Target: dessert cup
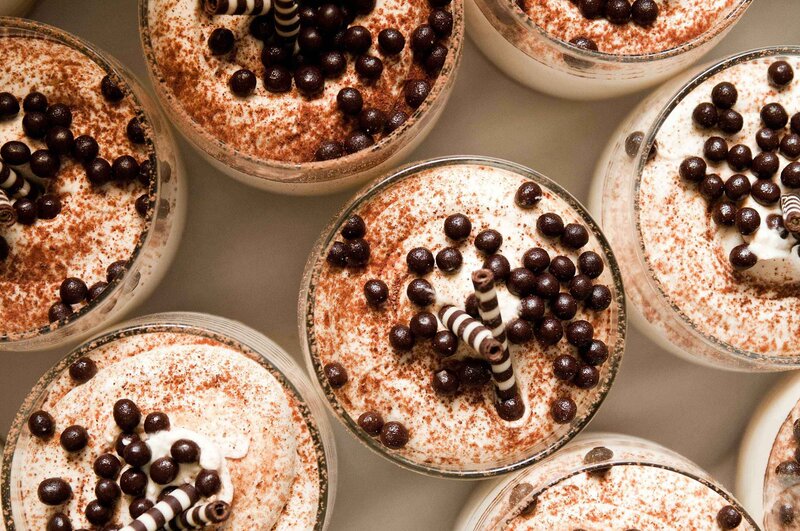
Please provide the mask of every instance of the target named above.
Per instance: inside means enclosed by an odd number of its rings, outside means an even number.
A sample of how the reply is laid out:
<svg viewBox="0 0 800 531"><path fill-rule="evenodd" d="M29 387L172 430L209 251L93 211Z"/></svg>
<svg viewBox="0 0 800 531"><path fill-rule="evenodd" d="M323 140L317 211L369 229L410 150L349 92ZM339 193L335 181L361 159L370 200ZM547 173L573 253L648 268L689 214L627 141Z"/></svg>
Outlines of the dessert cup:
<svg viewBox="0 0 800 531"><path fill-rule="evenodd" d="M336 447L321 401L296 363L274 343L255 331L233 321L204 314L166 313L134 319L78 347L43 376L25 400L14 421L3 453L2 494L3 521L7 530L43 529L59 513L76 528L105 525L129 525L140 503L155 502L170 486L195 485L203 502L227 502L231 516L214 529L326 529L336 494ZM43 503L37 498L37 485L45 478L60 478L71 486L71 496ZM70 422L83 427L88 435L83 448L70 447L68 454L59 446L59 434L67 433ZM109 504L101 500L100 509L93 498L103 500L101 488L94 484L115 483L118 477L123 494ZM51 437L28 419L41 417L41 410L49 414L55 426ZM174 442L189 440L200 448L193 456L176 451ZM163 462L170 455L179 465L166 477ZM216 490L200 476L217 475ZM131 475L139 472L145 480L137 485ZM61 447L68 448L70 439L60 436ZM127 410L119 404L132 401Z"/></svg>
<svg viewBox="0 0 800 531"><path fill-rule="evenodd" d="M537 462L557 450L584 428L608 393L622 358L625 335L624 295L615 259L602 233L580 204L556 183L523 166L496 159L463 156L442 158L411 164L361 190L322 233L307 262L299 301L298 320L307 366L336 416L363 444L397 464L426 475L473 479L502 474ZM449 303L478 316L471 302L475 290L469 276L483 268L497 275L497 298L510 342L510 357L519 393L510 403L502 377L492 377L488 366L468 344L446 330L444 312ZM537 224L555 214L570 227L563 234L584 226L587 238L576 247L565 237L545 236ZM568 270L574 259L579 265L581 279L592 293L608 295L601 305L594 296L571 297L561 266ZM369 259L346 267L330 261L343 245L352 251L367 245ZM551 269L538 267L538 274L519 266L532 247L553 256ZM434 302L424 308L416 287L427 284L436 293ZM470 224L469 234L454 235L452 220L460 218ZM574 332L590 323L592 342L578 340ZM519 192L536 189L539 195L524 208L516 200L534 197ZM589 256L605 266L589 272L584 261ZM416 258L420 252L430 258L423 272ZM373 288L383 284L383 301L376 300ZM492 366L494 374L507 370ZM347 243L340 242L343 227ZM526 289L527 278L536 285Z"/></svg>
<svg viewBox="0 0 800 531"><path fill-rule="evenodd" d="M799 325L794 315L800 306L794 273L796 238L784 229L779 195L793 193L785 176L795 168L793 153L780 147L764 149L755 134L793 141L796 133L788 127L765 128L760 109L768 102L778 102L794 113L798 95L797 80L778 87L772 80L769 68L783 60L798 69L800 49L794 47L773 47L741 53L671 81L644 100L621 124L598 163L589 201L619 256L635 324L661 346L686 359L714 367L743 371L773 371L797 368L800 356L795 339ZM733 109L718 109L710 102L713 90L729 90L728 81L739 89ZM722 125L702 128L697 121L698 108L723 117ZM754 263L740 260L740 251L762 256ZM753 215L756 221L750 228L736 216ZM777 170L763 168L767 161L777 164ZM696 176L687 170L689 163L696 165ZM777 194L768 198L762 190Z"/></svg>
<svg viewBox="0 0 800 531"><path fill-rule="evenodd" d="M133 181L121 180L90 185L87 168L101 158L85 159L83 167L74 153L61 156L61 170L44 185L48 194L59 196L61 211L52 220L39 209L39 218L25 225L20 222L0 229L7 256L0 264L0 284L5 295L0 330L0 350L17 351L50 348L77 341L112 323L149 295L164 275L177 249L185 215L185 184L180 162L169 128L137 80L115 60L93 46L54 27L24 19L0 18L0 37L4 38L8 64L17 59L10 53L17 49L17 38L28 48L42 48L35 56L40 68L48 68L46 77L35 71L27 80L25 70L16 67L5 79L7 90L14 90L14 83L25 85L14 96L21 101L33 85L55 104L67 101L72 108L74 137L87 134L99 138L99 155L110 161L104 165L111 177L111 161L130 159L139 172ZM14 118L3 121L3 142L22 139L32 151L46 148L44 140L31 137L24 123L22 108ZM61 297L60 313L47 310L60 300L60 286L69 277L77 277L87 287L109 283L104 289L73 295L75 300L68 303ZM135 143L125 131L129 120L138 122L140 136ZM36 183L28 163L13 169ZM50 48L59 63L70 62L62 73L43 49ZM106 76L114 93L113 100L100 93ZM59 234L62 241L38 241ZM125 154L140 155L140 164ZM26 104L25 116L44 113L29 112ZM114 265L114 275L106 269Z"/></svg>
<svg viewBox="0 0 800 531"><path fill-rule="evenodd" d="M462 0L437 3L452 16L452 34L438 39L447 56L437 74L426 73L419 63L411 60L411 30L427 16L428 3L415 1L397 6L380 2L377 13L356 17L353 26L363 24L370 31L373 44L366 53L381 57L387 66L378 82L366 83L357 76L353 65L355 56L347 52L345 74L327 78L322 93L302 97L295 87L281 94L267 91L263 82L265 67L255 58L262 52L262 43L247 29L250 17L206 16L199 3L187 0L139 0L140 32L149 74L160 102L176 126L216 169L242 182L268 191L297 195L333 193L386 173L407 157L425 138L440 117L451 92L461 58L464 29ZM399 110L407 116L406 120L386 125L385 133L371 145L348 154L329 160L314 160L319 141L343 139L324 135L359 130L360 117L343 115L337 108L337 93L343 88L354 87L363 91L363 109L374 106L390 117ZM166 59L173 61L171 69L187 68L202 69L211 64L211 71L190 72L189 76L200 77L201 82L219 84L221 92L208 105L228 106L212 120L206 104L186 103L176 92L176 88L187 89L180 81L186 76L164 73ZM196 31L199 36L186 42L187 54L197 54L198 66L189 59L180 64L171 53L175 46L160 41L169 38L165 29L154 24L158 16L156 10L167 5L176 11L182 10L178 24L190 20L180 34ZM214 27L232 29L237 40L233 61L222 61L208 52L206 40ZM226 80L235 69L246 67L254 71L258 80L253 93L245 99L232 96ZM430 88L428 96L415 108L403 100L404 81L427 75ZM399 26L407 44L399 54L387 54L378 44L378 31ZM257 120L259 127L234 122L249 119ZM276 115L298 111L281 122ZM231 115L221 127L218 123L220 115ZM236 126L253 130L231 134ZM409 9L407 14L388 13L399 9ZM278 43L271 37L265 43L272 45ZM401 79L384 80L392 74ZM271 109L269 115L261 116L265 109Z"/></svg>
<svg viewBox="0 0 800 531"><path fill-rule="evenodd" d="M580 436L557 454L535 466L513 475L478 484L454 525L454 530L572 529L578 526L589 529L734 529L719 525L718 514L723 508L742 517L737 530L758 530L758 526L735 499L716 481L696 465L677 453L646 440L618 434L588 434Z"/></svg>
<svg viewBox="0 0 800 531"><path fill-rule="evenodd" d="M641 35L631 35L630 40L637 43L637 51L616 52L592 51L580 48L566 41L582 35L581 25L590 24L596 28L607 21L580 21L578 7L549 0L528 0L527 4L535 4L530 9L559 9L560 13L542 17L559 32L577 23L574 34L568 33L561 37L536 24L532 18L518 6L518 2L491 0L466 0L465 8L470 36L486 56L507 75L526 86L557 97L580 100L592 100L616 97L659 84L692 64L717 44L739 19L750 5L751 0L732 0L722 9L703 14L703 25L709 26L701 33L692 33L688 27L685 39L674 43L665 49L656 47L646 52L639 51L647 48ZM679 10L687 3L675 3L670 8ZM701 9L693 3L688 9ZM566 16L572 9L576 13Z"/></svg>

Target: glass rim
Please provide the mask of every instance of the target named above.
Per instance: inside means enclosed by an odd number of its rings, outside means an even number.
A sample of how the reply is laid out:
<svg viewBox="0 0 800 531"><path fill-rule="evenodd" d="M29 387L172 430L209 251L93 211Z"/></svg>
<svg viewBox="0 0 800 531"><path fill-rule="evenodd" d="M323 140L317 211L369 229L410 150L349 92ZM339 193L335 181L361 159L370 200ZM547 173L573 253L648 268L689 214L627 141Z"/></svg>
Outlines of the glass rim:
<svg viewBox="0 0 800 531"><path fill-rule="evenodd" d="M311 379L318 389L329 409L357 440L378 454L406 469L430 476L453 479L483 479L508 473L538 462L559 450L585 428L599 410L606 398L618 373L626 344L627 326L625 296L620 269L610 244L590 213L563 187L537 171L516 163L497 158L466 155L454 155L414 162L399 168L387 176L374 180L356 193L338 212L321 233L305 265L298 307L299 334L307 369L313 375ZM581 217L601 247L614 283L615 303L617 307L616 340L613 348L609 347L609 357L605 365L607 372L606 377L594 388L595 394L592 400L588 400L589 409L578 421L570 423L568 429L552 444L542 450L510 463L487 467L473 464L473 469L459 470L443 465L427 465L388 450L377 439L367 435L327 388L320 378L321 367L315 352L312 328L308 321L314 310L314 288L318 275L318 264L324 261L320 252L328 247L337 234L336 230L350 213L392 185L423 171L453 165L483 165L511 172L538 183L552 191Z"/></svg>
<svg viewBox="0 0 800 531"><path fill-rule="evenodd" d="M154 200L145 220L145 228L140 234L123 273L109 283L100 295L77 310L64 320L17 333L7 334L0 331L0 347L10 346L74 327L85 315L97 313L93 311L104 306L104 302L118 292L131 278L130 272L138 265L140 257L153 238L153 228L162 216L157 206L161 197L162 168L159 162L157 146L151 135L146 135L145 142L150 160L155 162L155 174L148 187L148 193ZM137 114L145 117L148 126L152 129L153 117L129 80L135 78L109 54L81 38L51 25L25 18L0 16L0 37L45 38L66 46L84 55L105 72L112 74L126 86L126 95L132 99ZM9 30L23 32L31 35L2 35ZM177 169L171 168L173 172Z"/></svg>
<svg viewBox="0 0 800 531"><path fill-rule="evenodd" d="M583 49L550 35L545 29L534 23L532 19L512 2L508 0L474 0L484 13L482 6L489 2L499 2L503 7L505 12L511 16L518 25L524 28L527 32L536 34L563 52L588 60L603 64L640 64L663 60L678 56L697 48L724 32L738 20L754 0L739 0L724 17L703 33L677 46L656 52L641 54L617 54ZM492 18L486 17L490 22Z"/></svg>
<svg viewBox="0 0 800 531"><path fill-rule="evenodd" d="M729 343L699 330L694 323L664 291L656 278L651 264L647 257L640 221L640 208L638 202L642 174L647 161L647 157L665 121L683 100L692 92L713 76L739 64L766 57L786 55L800 56L800 44L763 47L742 52L717 60L711 65L703 68L701 72L693 74L690 80L684 83L669 99L647 130L635 160L635 176L631 184L633 188L633 201L632 210L635 222L636 244L636 255L646 271L646 283L656 294L660 302L667 305L683 327L702 342L738 360L761 365L777 365L783 370L788 370L800 365L800 352L793 356L756 353L734 346Z"/></svg>
<svg viewBox="0 0 800 531"><path fill-rule="evenodd" d="M345 164L356 164L367 161L381 153L409 134L413 134L417 125L447 93L447 88L452 86L452 80L456 77L463 53L465 29L463 3L459 0L451 3L454 20L453 31L450 37L449 53L443 71L450 65L450 72L446 75L437 75L430 92L421 105L413 111L402 125L366 149L334 159L325 161L291 162L257 157L240 151L210 134L185 112L181 103L162 81L159 73L150 31L148 16L150 0L138 0L139 33L148 75L162 107L176 126L195 148L226 167L266 182L282 184L324 183L345 179L349 174L327 174L307 181L301 174L283 178L255 175L245 169L244 165L253 165L286 172L297 171L329 171ZM229 151L234 162L221 160L206 148L205 143L217 150ZM378 163L364 164L364 168L377 167Z"/></svg>
<svg viewBox="0 0 800 531"><path fill-rule="evenodd" d="M50 385L67 370L73 362L99 348L124 338L143 333L161 333L166 332L195 334L222 341L227 339L244 348L243 355L255 361L277 379L273 371L278 372L280 385L289 387L301 410L307 410L310 420L302 416L317 447L317 440L321 450L316 452L319 476L319 499L314 530L322 530L327 527L335 503L337 475L337 454L332 428L325 413L323 402L305 371L282 347L260 332L238 321L214 315L197 312L164 312L141 316L104 331L77 346L47 370L39 379L23 401L14 418L8 435L0 464L3 479L0 483L0 496L2 517L9 531L15 531L10 495L11 469L18 443L32 409L48 391Z"/></svg>

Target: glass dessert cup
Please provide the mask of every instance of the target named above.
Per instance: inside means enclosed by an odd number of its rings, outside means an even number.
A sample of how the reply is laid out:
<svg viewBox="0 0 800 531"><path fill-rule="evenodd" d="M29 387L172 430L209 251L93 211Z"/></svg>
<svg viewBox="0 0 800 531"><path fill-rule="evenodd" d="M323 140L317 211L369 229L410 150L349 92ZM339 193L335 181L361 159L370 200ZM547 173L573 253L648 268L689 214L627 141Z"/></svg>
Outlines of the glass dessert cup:
<svg viewBox="0 0 800 531"><path fill-rule="evenodd" d="M264 159L242 152L207 132L184 110L180 101L167 87L160 73L148 21L148 11L151 0L139 0L139 16L140 34L149 74L159 101L174 124L202 155L219 171L248 185L272 192L294 195L330 194L365 182L388 172L410 156L414 149L422 143L440 117L452 91L461 59L464 35L463 5L461 0L455 0L448 6L453 16L453 28L446 62L431 88L429 95L401 126L366 149L330 161L292 162Z"/></svg>
<svg viewBox="0 0 800 531"><path fill-rule="evenodd" d="M763 85L770 93L766 99L776 98L774 87L768 85L766 72L769 63L780 59L795 60L800 54L798 47L772 47L740 53L712 65L705 65L669 82L646 98L621 124L598 163L590 194L591 209L598 217L618 255L632 311L632 323L662 347L685 359L711 367L738 371L761 372L795 369L800 363L800 352L789 342L768 349L758 337L732 338L739 328L732 318L724 320L713 303L703 305L708 311L698 318L699 303L692 306L693 318L686 314L683 301L675 300L670 291L677 281L681 286L689 283L685 276L669 285L659 278L646 248L647 242L644 235L642 217L650 214L638 203L642 197L648 197L641 186L643 174L650 164L667 163L671 166L658 174L682 194L684 183L679 176L679 166L687 155L704 155L704 139L717 134L725 136L731 145L738 142L752 146L754 158L761 148L748 136L744 139L712 130L703 131L691 124L694 100L710 101L712 87L721 82L732 67L763 68ZM690 128L687 133L704 135L688 150L681 146L664 146L664 123ZM751 277L731 273L727 250L722 248L719 256L725 255L725 262L719 261L719 266L729 268L719 276L747 283ZM720 173L723 182L736 172L724 162L708 164L707 174ZM791 302L791 286L787 286L788 294L769 294L749 298L765 304L772 299ZM720 229L708 215L709 220L697 219L698 227L707 221L709 230L716 238ZM721 324L729 324L726 335L707 331ZM745 115L744 127L752 127L760 117ZM794 94L795 85L782 89L783 94ZM753 182L755 177L748 168L742 171ZM757 343L758 349L748 347L743 341ZM673 257L673 263L684 263L683 257ZM678 118L679 122L668 122L674 112ZM721 288L710 293L720 295ZM679 107L685 100L688 107ZM648 227L654 226L648 217ZM752 99L751 90L745 93Z"/></svg>
<svg viewBox="0 0 800 531"><path fill-rule="evenodd" d="M617 470L635 467L662 477L673 477L693 490L690 495L696 495L698 488L706 491L708 496L701 510L710 512L707 516L695 515L703 520L698 529L719 529L716 521L717 511L729 504L743 517L736 530L759 529L755 522L732 496L716 481L696 465L681 455L647 440L624 435L604 434L583 434L555 455L540 463L516 474L478 484L457 519L454 530L527 529L525 519L534 517L544 504L532 504L563 482L578 482L582 475L589 474L589 484L602 485L601 481L611 481L602 474L611 467L610 475ZM633 519L638 516L649 517L663 504L668 511L687 508L674 494L663 498L640 491L641 497L634 501L643 507L605 507L608 502L605 498L596 512L589 514ZM577 524L595 524L588 529L625 529L635 524L631 521L612 524L604 520L593 520ZM673 528L674 521L651 522L639 525L642 529ZM565 513L579 512L582 506L563 499ZM588 495L585 502L597 501L598 497ZM549 498L547 504L557 504L558 498ZM611 500L618 498L620 493L616 491Z"/></svg>
<svg viewBox="0 0 800 531"><path fill-rule="evenodd" d="M624 348L626 326L623 288L614 256L605 239L595 223L578 202L556 183L530 169L510 162L482 157L457 156L436 159L410 164L387 177L373 182L360 191L341 211L322 234L311 253L307 263L299 299L298 316L300 335L308 371L327 399L328 404L333 412L358 440L374 451L393 462L408 469L431 476L461 479L478 479L507 473L539 461L556 451L570 440L586 426L600 406L610 389L619 366ZM539 393L536 420L527 421L535 415L523 416L523 425L513 424L515 428L520 428L519 433L509 437L515 441L523 441L499 455L488 458L482 453L480 458L474 459L471 453L459 463L454 457L444 454L436 455L436 451L425 447L427 442L419 441L423 449L413 448L408 452L387 447L386 442L376 436L370 436L361 422L364 416L358 405L352 404L351 396L341 400L336 393L338 387L331 383L327 360L323 360L320 355L320 343L328 343L324 335L320 335L336 317L328 314L328 306L319 302L317 298L322 286L321 281L323 273L328 274L333 270L327 271L326 254L337 238L343 222L357 212L362 213L367 210L382 211L384 202L394 206L396 198L409 200L414 206L425 200L421 196L409 194L406 185L412 187L421 181L415 178L422 175L421 193L438 197L442 190L429 190L426 181L433 187L432 176L450 171L465 183L474 172L475 178L485 177L502 201L506 200L505 190L511 187L509 200L513 206L514 192L520 184L527 185L532 182L543 188L548 199L547 207L537 206L539 213L546 212L540 208L560 209L565 218L576 219L585 226L592 235L592 241L584 250L591 249L602 255L606 265L605 275L596 279L612 288L614 304L602 320L603 331L595 336L604 340L608 346L608 359L602 367L596 367L601 371L596 387L589 386L588 392L576 389L574 396L565 383L557 381L550 371L553 358L562 353L571 351L572 347L564 342L555 346L541 346L534 351L542 365L535 369L526 365L529 361L521 362L516 358L515 369L532 372L541 371L540 377L548 379L547 383L536 384L529 393ZM370 387L372 381L390 380L396 371L403 371L404 378L408 378L405 362L395 362L405 357L398 351L393 352L383 334L389 331L391 323L380 324L373 337L372 321L367 324L366 318L384 319L385 314L371 315L367 313L363 316L364 322L353 324L370 340L379 344L370 347L370 351L381 356L379 361L366 360L367 365L376 363L378 373L348 377L347 384L355 391L363 386ZM482 403L488 400L486 394L477 400L470 394L472 402L466 402L466 408L461 408L462 402L452 405L460 399L460 395L455 395L454 402L447 401L427 387L426 376L415 374L410 380L404 379L389 384L391 390L387 390L397 403L401 399L395 392L395 388L404 389L408 384L412 397L422 392L427 398L421 402L443 400L441 412L438 403L432 405L430 410L420 411L427 406L417 404L421 409L411 408L410 414L417 413L418 418L427 418L433 415L461 415L466 410L466 415L473 415L479 408L474 402L481 401L480 408L487 407ZM414 426L415 419L404 417L400 404L387 405L366 391L368 406L378 409L379 416L388 414L386 421L397 421L410 422L411 442L406 450L414 446L414 428L428 432L434 432L442 426L430 427ZM572 419L553 422L548 402L562 396L569 393L577 404L577 414ZM462 427L487 422L484 418L498 416L492 409L486 416L469 419L447 417L441 421L456 430L468 439L470 435L464 432ZM500 252L516 252L515 245L527 248L536 246L542 235L524 236L516 236L517 242L501 248ZM402 262L400 275L404 275L406 249L396 249L394 240L390 237L384 242L391 253L390 259ZM498 229L509 229L509 220L496 216L487 223L485 219L476 216L474 223L482 227L495 225ZM348 346L341 338L332 341L338 346L335 352L325 354L332 359L337 359L336 352L354 351L362 346ZM337 299L337 307L346 307L360 312L361 301L341 300L348 295L341 294ZM428 356L418 351L411 354L411 360L416 362L420 371L427 370ZM406 277L397 278L386 277L387 283L391 286L390 290L405 291ZM461 269L468 272L473 271L470 261L476 259L480 269L480 259L469 257L472 251L464 246L464 265ZM504 312L510 311L504 300L513 296L498 282L498 292ZM465 192L455 203L471 213L471 197ZM437 201L435 209L436 215L445 215L444 210L451 208L451 203L442 208ZM493 206L480 207L494 213L504 207L500 206L495 210L494 201L498 198L493 196L490 201ZM418 242L417 235L406 236L397 245L406 244L413 239ZM493 453L505 443L501 436L494 446L489 445ZM354 297L364 297L360 283L358 288L352 287ZM514 254L507 254L513 268L519 258ZM371 234L375 235L367 220L367 230L365 238L369 241ZM456 278L460 290L462 274L456 273L450 279ZM428 228L434 225L432 220L427 219L421 222ZM418 210L426 216L429 210L426 205ZM391 316L402 311L393 308L388 311ZM420 336L417 347L426 349ZM467 347L463 345L459 349L459 355L466 352ZM476 427L476 433L483 437L485 432ZM369 244L376 250L377 242L373 239ZM382 255L378 255L376 263L383 264ZM448 180L438 186L451 187ZM318 319L328 323L321 329ZM409 220L397 221L401 225L408 225ZM549 349L546 356L541 356L542 349ZM579 317L592 312L581 310ZM531 434L531 425L536 427L535 435ZM346 292L350 292L351 286L341 288ZM393 301L396 296L389 294L389 301ZM438 328L442 334L443 325L439 322ZM360 273L355 270L354 275L361 279ZM352 370L343 359L347 371ZM527 344L519 345L520 349L527 348ZM444 276L440 282L450 282ZM496 437L490 429L489 437ZM441 230L438 221L435 230ZM525 225L523 221L513 227ZM473 243L471 237L464 242ZM428 433L421 437L427 441ZM511 316L506 313L503 319L507 319ZM453 297L448 290L446 297ZM388 374L378 377L385 370ZM385 404L387 411L380 410ZM586 319L595 319L587 314ZM390 361L383 363L384 357ZM522 369L520 363L528 367ZM475 187L482 181L476 181ZM532 213L530 219L536 219ZM519 357L521 351L515 351ZM525 374L529 378L534 378L529 374ZM477 415L483 415L483 409ZM364 274L363 279L370 277ZM435 308L429 311L436 313ZM508 431L517 431L512 428ZM525 426L526 421L530 426Z"/></svg>
<svg viewBox="0 0 800 531"><path fill-rule="evenodd" d="M723 17L705 33L677 47L654 53L638 55L624 55L583 50L554 37L537 25L513 1L487 0L465 0L465 9L470 36L485 55L508 76L531 88L556 97L579 100L592 100L616 97L657 85L694 63L718 43L746 11L752 0L741 0Z"/></svg>
<svg viewBox="0 0 800 531"><path fill-rule="evenodd" d="M171 132L158 110L135 77L116 60L85 41L51 26L24 19L0 17L0 36L40 39L69 47L89 59L110 75L124 82L126 97L131 98L140 118L147 126L146 144L154 170L147 190L150 200L145 227L123 273L115 278L98 297L76 311L66 319L34 330L4 335L0 332L0 351L20 351L53 348L69 343L73 344L119 319L139 303L148 297L166 272L176 252L182 232L185 215L186 190L181 163Z"/></svg>
<svg viewBox="0 0 800 531"><path fill-rule="evenodd" d="M113 454L116 408L113 419L109 418L109 433L94 437L91 422L86 425L89 432L89 446L67 460L46 460L47 465L72 467L84 464L91 479L78 486L74 482L72 499L57 509L31 504L31 492L22 492L25 487L35 489L40 477L26 478L25 473L44 466L37 456L43 443L32 435L27 419L33 412L43 409L54 412L56 435L49 443L58 447L58 434L64 427L59 418L62 409L54 404L120 364L142 355L141 370L151 366L153 349L159 350L156 360L194 358L186 348L202 351L204 362L192 361L193 365L218 360L232 374L246 366L248 374L236 380L219 379L210 372L200 380L210 377L218 384L186 389L197 396L182 397L180 391L167 391L172 396L162 396L171 379L158 380L153 394L138 385L124 391L136 403L138 389L139 405L155 399L169 418L163 431L150 431L145 414L151 414L146 405L141 414L147 435L138 427L130 431L148 441L154 460L161 445L155 439L176 429L181 432L174 435L196 440L200 446L200 467L209 468L202 455L210 454L213 462L216 447L230 467L232 459L237 466L226 473L224 464L220 474L223 486L217 495L223 500L233 486L256 489L273 504L275 492L263 492L252 478L264 473L260 468L249 469L254 460L247 453L260 452L282 464L290 463L281 457L284 452L273 438L297 438L296 456L302 474L294 477L288 499L277 510L278 517L297 518L293 524L322 531L329 524L336 494L337 464L333 434L320 399L302 371L287 353L263 335L237 322L200 313L165 313L146 316L129 321L81 345L48 371L35 386L21 407L11 427L3 457L1 493L3 523L8 531L44 528L33 523L61 511L75 523L77 501L94 497L94 476L92 461L105 450ZM243 397L230 388L252 389L249 382L261 380L265 389L278 389L278 395L287 397L288 410L266 405L272 415L286 411L290 422L304 427L293 434L258 433L274 443L251 441L247 432L226 423L251 418L263 404L277 404L275 397L263 395ZM267 517L249 502L246 490L229 500L233 515L225 529L253 529L252 525ZM97 363L96 377L78 385L72 373L73 363L88 357ZM218 407L235 403L242 404L236 413L227 413L203 420L199 416ZM131 521L124 507L131 499L124 487L119 513L115 510L111 521ZM178 481L190 481L194 465L181 465ZM174 366L168 371L179 380L192 377ZM244 523L236 519L237 501L248 516ZM155 498L157 487L152 478L144 495ZM219 420L223 423L217 431L201 424L206 421ZM279 470L268 480L276 484L284 478ZM127 380L138 370L128 367L122 373ZM111 417L112 399L104 396L96 398L111 400L107 417ZM63 470L62 477L70 479L72 472ZM265 425L278 426L272 421L265 420ZM270 516L277 511L271 505ZM210 395L221 393L216 400ZM166 349L179 349L169 354ZM97 404L82 404L88 408Z"/></svg>
<svg viewBox="0 0 800 531"><path fill-rule="evenodd" d="M795 373L785 377L763 400L755 411L741 443L738 463L736 493L757 521L767 530L796 529L800 522L797 516L799 481L792 475L790 467L788 474L779 474L777 469L780 464L794 462L798 442L794 434L794 422L800 418L800 374Z"/></svg>

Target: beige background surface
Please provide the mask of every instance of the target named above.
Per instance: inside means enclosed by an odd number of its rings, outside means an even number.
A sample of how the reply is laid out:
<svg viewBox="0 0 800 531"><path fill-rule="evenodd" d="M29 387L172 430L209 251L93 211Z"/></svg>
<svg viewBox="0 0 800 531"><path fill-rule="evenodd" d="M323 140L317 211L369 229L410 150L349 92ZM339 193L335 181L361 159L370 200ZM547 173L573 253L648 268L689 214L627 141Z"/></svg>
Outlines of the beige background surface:
<svg viewBox="0 0 800 531"><path fill-rule="evenodd" d="M190 200L187 227L175 264L153 297L136 311L137 315L159 311L188 310L214 313L241 321L267 334L300 361L295 315L298 289L306 256L319 232L352 192L321 198L289 198L256 191L217 174L186 142L180 141L190 180ZM506 158L532 167L555 179L583 201L587 196L594 163L617 124L641 97L637 96L592 104L566 102L537 94L506 79L468 41L459 77L448 108L427 141L413 155L414 160L449 154L479 154ZM625 363L608 400L591 425L592 430L618 431L651 439L689 456L732 489L738 444L749 417L761 397L778 378L774 375L743 375L710 370L681 361L658 348L634 329L630 331ZM474 483L432 479L402 470L363 448L336 423L340 478L332 529L448 529ZM138 38L135 0L42 0L29 16L71 31L110 52L145 80L146 75ZM800 0L757 0L745 16L708 59L770 44L798 44L800 37L795 22L800 16ZM25 394L43 372L66 352L0 354L0 430L5 432Z"/></svg>

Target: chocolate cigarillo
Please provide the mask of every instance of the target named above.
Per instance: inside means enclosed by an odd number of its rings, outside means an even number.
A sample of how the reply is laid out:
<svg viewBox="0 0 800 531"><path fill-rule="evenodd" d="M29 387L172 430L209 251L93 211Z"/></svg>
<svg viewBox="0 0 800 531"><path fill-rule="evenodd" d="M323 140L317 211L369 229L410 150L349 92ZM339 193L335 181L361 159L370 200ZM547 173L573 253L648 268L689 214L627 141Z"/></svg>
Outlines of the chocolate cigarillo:
<svg viewBox="0 0 800 531"><path fill-rule="evenodd" d="M270 10L271 4L271 0L204 0L204 8L207 13L211 15L244 15L257 16L266 14Z"/></svg>
<svg viewBox="0 0 800 531"><path fill-rule="evenodd" d="M31 184L10 166L4 163L0 163L0 190L4 191L8 198L14 199L26 197L31 193Z"/></svg>
<svg viewBox="0 0 800 531"><path fill-rule="evenodd" d="M128 525L123 527L121 531L157 531L161 529L178 515L185 511L197 503L199 499L199 493L193 485L185 484L167 495L163 499L154 506Z"/></svg>
<svg viewBox="0 0 800 531"><path fill-rule="evenodd" d="M12 226L16 221L16 212L11 201L3 190L0 190L0 226Z"/></svg>
<svg viewBox="0 0 800 531"><path fill-rule="evenodd" d="M502 346L492 335L491 331L479 321L471 317L465 312L452 305L444 305L438 312L439 319L449 330L468 344L479 355L491 363L500 363L504 355Z"/></svg>
<svg viewBox="0 0 800 531"><path fill-rule="evenodd" d="M300 26L300 21L298 13L299 7L297 0L275 0L274 11L275 27L276 33L279 37L289 40L295 38L299 32Z"/></svg>
<svg viewBox="0 0 800 531"><path fill-rule="evenodd" d="M793 194L788 194L781 197L781 206L783 211L784 225L788 231L796 234L800 233L800 196Z"/></svg>
<svg viewBox="0 0 800 531"><path fill-rule="evenodd" d="M227 520L231 514L231 507L227 502L221 501L215 501L197 505L184 511L164 526L167 531L193 529L197 529L205 527L210 524L218 524Z"/></svg>

